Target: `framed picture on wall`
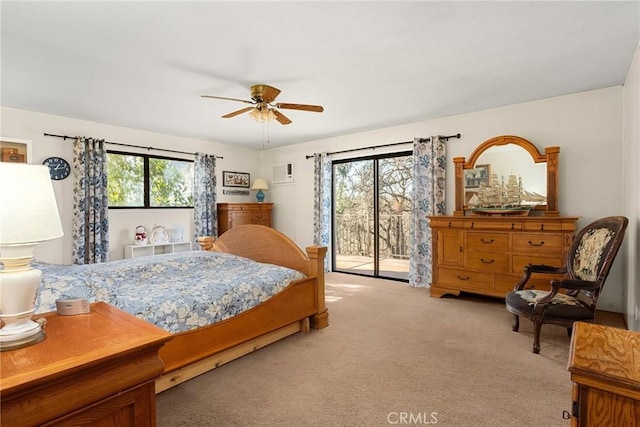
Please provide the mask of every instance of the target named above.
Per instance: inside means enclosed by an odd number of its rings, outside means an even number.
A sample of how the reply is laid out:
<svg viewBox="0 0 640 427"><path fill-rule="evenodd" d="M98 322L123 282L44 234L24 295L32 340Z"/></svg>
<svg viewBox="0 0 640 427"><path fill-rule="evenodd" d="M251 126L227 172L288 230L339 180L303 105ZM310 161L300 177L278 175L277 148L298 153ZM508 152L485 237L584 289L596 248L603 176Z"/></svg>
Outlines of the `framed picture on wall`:
<svg viewBox="0 0 640 427"><path fill-rule="evenodd" d="M223 171L223 187L231 187L250 188L250 174L248 173L228 171Z"/></svg>
<svg viewBox="0 0 640 427"><path fill-rule="evenodd" d="M29 163L31 160L31 142L32 141L5 137L0 137L0 161L4 162L25 163Z"/></svg>

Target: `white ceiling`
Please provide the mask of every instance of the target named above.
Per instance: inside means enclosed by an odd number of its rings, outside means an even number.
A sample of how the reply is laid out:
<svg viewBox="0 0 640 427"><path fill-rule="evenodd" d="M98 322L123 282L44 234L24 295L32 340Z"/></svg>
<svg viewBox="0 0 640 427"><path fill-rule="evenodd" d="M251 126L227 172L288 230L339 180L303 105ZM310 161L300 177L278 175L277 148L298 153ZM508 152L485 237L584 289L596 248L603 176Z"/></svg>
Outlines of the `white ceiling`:
<svg viewBox="0 0 640 427"><path fill-rule="evenodd" d="M127 1L16 2L2 1L1 104L6 106L156 132L260 149L267 133L272 147L364 131L622 84L640 39L640 2L589 1L551 2L438 2L434 1L278 2L254 1L145 2ZM220 116L247 106L238 102L200 98L204 94L250 99L249 86L263 82L283 90L276 101L324 105L325 113L282 110L294 123L285 127L273 121L267 126L252 121L247 113L227 120Z"/></svg>

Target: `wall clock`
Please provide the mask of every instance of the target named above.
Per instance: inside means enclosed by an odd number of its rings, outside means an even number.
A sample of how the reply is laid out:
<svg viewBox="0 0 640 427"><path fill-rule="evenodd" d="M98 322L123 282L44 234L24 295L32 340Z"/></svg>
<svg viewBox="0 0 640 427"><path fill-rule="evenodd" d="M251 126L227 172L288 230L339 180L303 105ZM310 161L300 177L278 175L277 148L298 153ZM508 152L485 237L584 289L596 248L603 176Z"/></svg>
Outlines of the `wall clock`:
<svg viewBox="0 0 640 427"><path fill-rule="evenodd" d="M58 157L50 157L42 161L44 165L48 166L50 174L51 180L61 180L66 178L70 175L71 169L70 165L65 159Z"/></svg>

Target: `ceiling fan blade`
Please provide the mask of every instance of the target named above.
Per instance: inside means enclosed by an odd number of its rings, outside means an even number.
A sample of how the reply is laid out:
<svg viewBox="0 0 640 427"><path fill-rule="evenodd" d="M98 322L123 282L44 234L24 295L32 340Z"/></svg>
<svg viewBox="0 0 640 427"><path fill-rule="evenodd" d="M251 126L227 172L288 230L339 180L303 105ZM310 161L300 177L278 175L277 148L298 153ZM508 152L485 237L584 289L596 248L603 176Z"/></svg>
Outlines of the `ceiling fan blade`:
<svg viewBox="0 0 640 427"><path fill-rule="evenodd" d="M278 108L289 109L309 111L318 112L323 112L324 110L322 106L314 105L297 104L285 103L278 103L274 105Z"/></svg>
<svg viewBox="0 0 640 427"><path fill-rule="evenodd" d="M221 117L224 118L231 118L236 116L254 109L254 107L247 107L227 114Z"/></svg>
<svg viewBox="0 0 640 427"><path fill-rule="evenodd" d="M278 89L269 85L259 84L260 85L255 85L251 87L251 91L252 99L258 98L264 102L269 103L273 102L278 95L281 91Z"/></svg>
<svg viewBox="0 0 640 427"><path fill-rule="evenodd" d="M207 95L201 95L202 98L206 98L219 99L226 100L243 102L244 103L255 104L255 102L253 101L245 100L241 99L224 97Z"/></svg>
<svg viewBox="0 0 640 427"><path fill-rule="evenodd" d="M278 110L272 109L271 111L273 112L276 117L276 119L279 123L283 125L287 125L292 123L290 119L289 119L284 115L280 112Z"/></svg>

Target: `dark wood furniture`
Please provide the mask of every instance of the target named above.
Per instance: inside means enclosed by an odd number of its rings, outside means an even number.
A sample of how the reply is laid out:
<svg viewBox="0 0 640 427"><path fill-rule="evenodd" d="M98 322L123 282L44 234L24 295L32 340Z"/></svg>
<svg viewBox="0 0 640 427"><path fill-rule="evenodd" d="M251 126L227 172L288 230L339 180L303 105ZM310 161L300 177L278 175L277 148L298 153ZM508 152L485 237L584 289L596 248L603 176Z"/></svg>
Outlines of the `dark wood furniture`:
<svg viewBox="0 0 640 427"><path fill-rule="evenodd" d="M571 424L574 427L602 427L611 426L640 427L640 333L590 323L576 322L572 339L568 366L573 384L572 398L573 402L573 416Z"/></svg>
<svg viewBox="0 0 640 427"><path fill-rule="evenodd" d="M505 296L507 310L514 315L513 331L518 331L520 315L534 322L534 336L533 353L540 353L540 332L542 324L550 324L566 327L570 334L574 321L594 321L598 298L623 240L628 221L626 217L612 216L594 221L581 230L576 237L561 267L541 265L535 257L531 257L530 264L524 267L524 275L513 291ZM530 291L525 289L533 274L555 275L554 279L550 281L551 291Z"/></svg>
<svg viewBox="0 0 640 427"><path fill-rule="evenodd" d="M503 297L514 288L522 276L523 267L531 262L556 267L561 267L572 242L578 218L574 217L546 216L510 217L460 216L429 216L433 239L433 278L429 294L435 298L447 294L459 295L461 291L499 297ZM549 289L549 277L537 275L526 286Z"/></svg>
<svg viewBox="0 0 640 427"><path fill-rule="evenodd" d="M59 316L53 312L37 317L46 317L45 340L35 345L1 353L0 375L1 413L2 425L13 426L53 425L60 426L83 425L118 426L156 426L155 379L162 374L164 366L158 355L159 349L171 338L170 334L129 314L103 303L94 303L89 314L70 316Z"/></svg>
<svg viewBox="0 0 640 427"><path fill-rule="evenodd" d="M252 224L262 225L271 227L272 221L272 215L273 203L217 203L218 227L218 236L230 229L241 225Z"/></svg>

